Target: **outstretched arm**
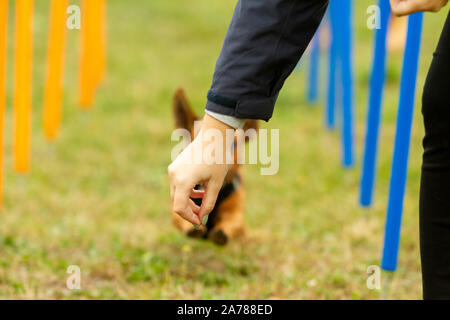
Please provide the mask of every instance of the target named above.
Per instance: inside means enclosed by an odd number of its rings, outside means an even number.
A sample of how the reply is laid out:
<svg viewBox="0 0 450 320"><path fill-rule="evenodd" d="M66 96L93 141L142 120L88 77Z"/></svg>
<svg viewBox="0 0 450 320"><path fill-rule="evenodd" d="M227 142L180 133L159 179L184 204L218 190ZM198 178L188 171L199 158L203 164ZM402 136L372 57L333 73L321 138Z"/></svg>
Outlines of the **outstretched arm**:
<svg viewBox="0 0 450 320"><path fill-rule="evenodd" d="M292 72L310 42L322 19L329 0L240 0L237 5L220 54L217 62L212 85L207 97L206 110L228 115L238 118L267 120L271 118L278 94L286 79Z"/></svg>
<svg viewBox="0 0 450 320"><path fill-rule="evenodd" d="M239 0L226 36L222 50L216 66L211 89L208 93L207 111L201 133L209 129L218 129L224 136L226 129L235 128L240 124L220 115L230 116L236 119L260 119L268 121L271 117L278 94L286 79L292 72L316 31L325 12L329 0ZM171 199L174 211L182 217L195 224L199 224L204 216L210 213L213 208L228 168L227 164L209 164L202 162L189 162L197 152L208 143L200 133L194 140L169 167ZM198 184L205 186L205 195L200 195L192 189ZM201 209L194 204L190 197L203 197ZM224 155L230 150L229 146L224 145Z"/></svg>

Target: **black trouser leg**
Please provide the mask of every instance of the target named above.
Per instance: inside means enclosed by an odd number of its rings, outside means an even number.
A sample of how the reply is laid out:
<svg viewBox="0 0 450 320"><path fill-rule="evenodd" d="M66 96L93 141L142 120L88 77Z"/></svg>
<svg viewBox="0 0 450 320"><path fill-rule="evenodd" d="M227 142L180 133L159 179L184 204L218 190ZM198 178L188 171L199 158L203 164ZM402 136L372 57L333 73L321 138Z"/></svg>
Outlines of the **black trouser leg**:
<svg viewBox="0 0 450 320"><path fill-rule="evenodd" d="M423 98L423 111L425 127L424 150L420 200L420 233L423 286L423 294L425 299L450 299L450 14L446 22L426 80Z"/></svg>

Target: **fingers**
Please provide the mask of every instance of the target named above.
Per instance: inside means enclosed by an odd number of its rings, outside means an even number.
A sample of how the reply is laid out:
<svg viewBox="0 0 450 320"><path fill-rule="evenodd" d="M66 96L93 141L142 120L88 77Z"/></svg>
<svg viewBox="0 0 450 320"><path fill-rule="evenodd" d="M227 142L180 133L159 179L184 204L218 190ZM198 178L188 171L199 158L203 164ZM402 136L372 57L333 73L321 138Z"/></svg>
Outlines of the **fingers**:
<svg viewBox="0 0 450 320"><path fill-rule="evenodd" d="M177 207L178 211L176 210L175 209L175 200L176 188L175 184L172 179L171 177L170 179L170 203L172 203L173 204L174 212L178 214L182 217L189 221L196 224L201 220L197 219L197 220L189 213L189 209L185 210L181 210L182 211L184 215L183 215L177 212L181 209ZM191 193L188 199L188 205L190 209L194 215L198 215L200 211L200 207L193 202L190 198L194 198L194 199L203 197L204 191L198 190L191 190ZM184 201L179 199L178 202L177 206L182 206ZM187 219L186 216L191 218L192 219ZM169 173L169 177L171 176Z"/></svg>
<svg viewBox="0 0 450 320"><path fill-rule="evenodd" d="M435 13L436 12L440 11L440 9L441 9L447 5L449 0L442 0L442 4L437 8L436 9Z"/></svg>
<svg viewBox="0 0 450 320"><path fill-rule="evenodd" d="M175 188L175 192L173 206L173 211L180 216L186 220L194 224L199 225L201 224L200 220L198 216L194 211L200 211L200 208L197 207L189 197L191 189L191 187L184 187L180 186Z"/></svg>
<svg viewBox="0 0 450 320"><path fill-rule="evenodd" d="M170 202L172 205L174 201L175 191L174 174L174 173L171 165L170 167L169 165L168 170L169 181L170 195Z"/></svg>
<svg viewBox="0 0 450 320"><path fill-rule="evenodd" d="M200 211L200 206L196 205L194 201L190 200L189 199L189 204L194 214L198 215Z"/></svg>
<svg viewBox="0 0 450 320"><path fill-rule="evenodd" d="M420 11L421 3L423 1L411 0L393 0L389 1L391 2L392 13L397 16L402 16L414 13Z"/></svg>
<svg viewBox="0 0 450 320"><path fill-rule="evenodd" d="M436 12L440 10L440 9L447 4L448 0L427 0L429 1L421 0L390 0L391 5L393 14L397 16L402 16L412 14L417 12L426 11Z"/></svg>
<svg viewBox="0 0 450 320"><path fill-rule="evenodd" d="M219 191L220 191L222 184L222 183L216 180L210 180L207 185L205 194L203 198L202 204L200 209L199 218L201 222L204 216L209 214L213 209L215 205Z"/></svg>
<svg viewBox="0 0 450 320"><path fill-rule="evenodd" d="M175 187L170 180L170 203L173 204L174 200L175 191Z"/></svg>
<svg viewBox="0 0 450 320"><path fill-rule="evenodd" d="M190 198L195 199L200 199L204 197L205 193L205 191L203 190L197 190L193 189L190 194Z"/></svg>

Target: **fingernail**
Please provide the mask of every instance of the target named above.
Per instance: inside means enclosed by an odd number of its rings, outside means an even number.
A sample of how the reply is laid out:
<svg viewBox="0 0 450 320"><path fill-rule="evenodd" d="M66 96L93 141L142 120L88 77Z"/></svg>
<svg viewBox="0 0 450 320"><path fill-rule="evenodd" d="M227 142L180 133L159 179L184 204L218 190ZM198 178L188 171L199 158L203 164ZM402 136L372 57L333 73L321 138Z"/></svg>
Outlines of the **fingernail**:
<svg viewBox="0 0 450 320"><path fill-rule="evenodd" d="M200 230L200 226L196 224L193 224L195 230Z"/></svg>
<svg viewBox="0 0 450 320"><path fill-rule="evenodd" d="M205 215L202 219L202 225L205 226L206 226L206 225L208 221L209 215Z"/></svg>

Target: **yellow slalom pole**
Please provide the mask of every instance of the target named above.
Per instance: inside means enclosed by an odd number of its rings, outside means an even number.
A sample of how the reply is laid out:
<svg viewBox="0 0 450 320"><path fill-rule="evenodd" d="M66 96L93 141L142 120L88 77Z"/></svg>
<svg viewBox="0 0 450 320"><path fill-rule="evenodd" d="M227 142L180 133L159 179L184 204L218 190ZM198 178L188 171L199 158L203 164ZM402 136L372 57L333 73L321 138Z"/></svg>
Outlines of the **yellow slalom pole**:
<svg viewBox="0 0 450 320"><path fill-rule="evenodd" d="M61 112L63 89L64 52L65 46L66 28L65 24L66 16L66 11L68 4L68 0L51 0L51 6L49 32L49 37L47 59L47 79L44 96L44 115L43 119L44 125L44 131L47 139L54 140L60 127L61 117Z"/></svg>
<svg viewBox="0 0 450 320"><path fill-rule="evenodd" d="M95 61L93 58L93 52L95 49L95 37L94 33L95 13L95 6L96 0L82 0L82 14L81 37L81 50L80 73L80 105L83 109L87 109L91 107L93 102L96 85L95 84Z"/></svg>
<svg viewBox="0 0 450 320"><path fill-rule="evenodd" d="M96 0L99 2L98 5L97 22L98 33L97 58L97 83L101 83L104 78L105 71L106 57L106 0Z"/></svg>
<svg viewBox="0 0 450 320"><path fill-rule="evenodd" d="M85 109L91 107L97 87L104 77L106 60L106 0L82 0L83 12L82 21L81 44L80 80L80 106Z"/></svg>
<svg viewBox="0 0 450 320"><path fill-rule="evenodd" d="M20 173L26 173L30 166L31 128L31 105L32 83L32 42L33 30L32 25L33 21L33 0L16 0L16 37L15 60L15 83L14 106L14 143L15 169Z"/></svg>
<svg viewBox="0 0 450 320"><path fill-rule="evenodd" d="M6 90L6 80L5 82L6 74L6 41L7 37L8 9L8 0L0 0L0 210L2 209L3 191L3 166L4 132L4 116L5 112Z"/></svg>
<svg viewBox="0 0 450 320"><path fill-rule="evenodd" d="M92 73L92 77L90 78L91 84L95 89L99 83L100 71L100 62L101 38L100 33L101 35L100 10L101 10L100 5L100 0L91 0L91 16L90 14L91 22L91 35L90 39L91 43L91 56L93 68Z"/></svg>

